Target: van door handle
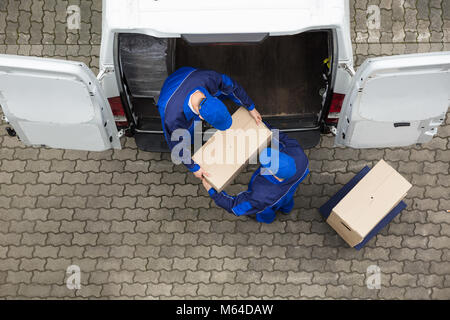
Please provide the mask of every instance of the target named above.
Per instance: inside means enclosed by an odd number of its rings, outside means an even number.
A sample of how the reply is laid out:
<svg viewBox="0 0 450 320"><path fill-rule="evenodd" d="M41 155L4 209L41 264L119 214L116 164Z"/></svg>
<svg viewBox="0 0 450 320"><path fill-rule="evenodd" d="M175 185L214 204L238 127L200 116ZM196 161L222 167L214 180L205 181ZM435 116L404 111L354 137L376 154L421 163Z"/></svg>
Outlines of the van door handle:
<svg viewBox="0 0 450 320"><path fill-rule="evenodd" d="M400 122L398 123L394 123L394 127L396 128L401 127L407 127L411 126L411 123L407 122Z"/></svg>

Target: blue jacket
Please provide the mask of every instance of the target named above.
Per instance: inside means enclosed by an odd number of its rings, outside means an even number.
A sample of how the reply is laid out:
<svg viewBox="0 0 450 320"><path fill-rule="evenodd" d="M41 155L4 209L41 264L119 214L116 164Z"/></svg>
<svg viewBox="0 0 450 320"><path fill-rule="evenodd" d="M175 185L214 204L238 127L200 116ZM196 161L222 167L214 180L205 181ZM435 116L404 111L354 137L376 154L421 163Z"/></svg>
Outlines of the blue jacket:
<svg viewBox="0 0 450 320"><path fill-rule="evenodd" d="M180 141L171 141L172 133L178 129L188 129L191 133L191 137L193 137L195 122L201 120L197 115L193 113L188 104L191 94L198 90L203 92L206 90L213 96L223 100L228 98L232 100L237 104L245 107L250 111L255 108L254 102L250 98L242 87L228 76L213 71L196 69L189 67L182 67L167 78L161 90L159 99L157 105L161 117L164 134L171 151ZM190 171L195 172L201 168L193 161L189 154L188 160L183 162ZM179 156L183 158L182 151Z"/></svg>
<svg viewBox="0 0 450 320"><path fill-rule="evenodd" d="M294 204L293 197L300 183L306 178L309 173L308 167L309 163L306 155L296 140L290 138L285 134L280 131L279 140L279 150L294 158L297 170L296 174L291 178L281 182L276 179L271 175L261 175L263 169L261 166L253 175L250 181L247 191L242 192L236 196L231 196L223 191L219 193L214 189L209 189L209 194L217 205L238 216L255 214L258 221L265 223L273 223L276 211L281 211L287 214L293 209Z"/></svg>

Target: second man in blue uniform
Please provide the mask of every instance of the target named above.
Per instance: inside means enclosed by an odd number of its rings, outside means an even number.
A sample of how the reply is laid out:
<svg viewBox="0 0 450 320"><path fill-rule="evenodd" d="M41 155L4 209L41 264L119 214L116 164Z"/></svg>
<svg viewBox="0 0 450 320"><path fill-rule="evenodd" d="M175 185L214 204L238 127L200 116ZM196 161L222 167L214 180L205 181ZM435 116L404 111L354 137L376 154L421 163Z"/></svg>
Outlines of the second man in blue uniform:
<svg viewBox="0 0 450 320"><path fill-rule="evenodd" d="M309 175L309 162L307 157L303 150L297 141L288 137L285 133L279 132L279 149L268 148L262 151L260 157L261 165L252 176L247 190L242 192L235 196L229 195L224 191L219 193L214 189L203 178L203 185L217 205L237 216L250 215L255 216L257 221L269 224L273 222L276 216L276 212L281 212L288 215L292 210L294 206L294 195L300 184ZM273 171L272 167L279 168Z"/></svg>

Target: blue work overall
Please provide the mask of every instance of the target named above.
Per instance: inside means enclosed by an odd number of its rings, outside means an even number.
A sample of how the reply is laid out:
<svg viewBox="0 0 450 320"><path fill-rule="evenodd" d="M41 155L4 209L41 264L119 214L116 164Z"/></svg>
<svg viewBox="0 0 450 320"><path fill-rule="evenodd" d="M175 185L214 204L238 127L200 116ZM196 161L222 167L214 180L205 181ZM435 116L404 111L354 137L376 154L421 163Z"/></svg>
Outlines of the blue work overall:
<svg viewBox="0 0 450 320"><path fill-rule="evenodd" d="M266 169L262 167L256 170L251 179L247 191L242 192L236 196L232 196L223 191L219 193L214 189L209 189L209 194L216 204L231 213L237 216L248 215L256 215L257 221L265 223L272 223L276 216L277 211L287 214L291 212L294 206L294 195L301 182L308 176L309 172L308 166L309 164L307 157L303 150L296 140L290 138L285 134L280 131L279 138L279 150L293 158L295 160L297 171L294 176L286 180L280 181L270 174L263 174Z"/></svg>
<svg viewBox="0 0 450 320"><path fill-rule="evenodd" d="M231 99L237 104L245 107L250 111L255 108L254 102L250 98L242 87L236 82L227 76L214 71L197 69L189 67L182 67L167 78L161 90L159 99L157 105L161 117L164 134L171 151L180 141L172 141L172 135L176 129L184 129L188 130L193 138L195 121L201 121L198 115L193 112L189 106L189 100L192 94L197 91L206 92L222 100ZM190 157L184 157L181 150L180 157L187 168L192 172L197 172L200 168Z"/></svg>

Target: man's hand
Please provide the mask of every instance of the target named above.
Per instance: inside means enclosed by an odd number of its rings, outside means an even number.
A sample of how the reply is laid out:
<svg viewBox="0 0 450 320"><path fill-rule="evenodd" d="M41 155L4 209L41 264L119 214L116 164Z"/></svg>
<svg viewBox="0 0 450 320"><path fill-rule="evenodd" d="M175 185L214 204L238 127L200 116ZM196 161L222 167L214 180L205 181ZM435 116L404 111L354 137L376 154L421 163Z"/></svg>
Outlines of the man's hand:
<svg viewBox="0 0 450 320"><path fill-rule="evenodd" d="M201 167L198 171L194 172L194 176L199 179L203 179L204 177L208 177L211 175L205 171L204 171Z"/></svg>
<svg viewBox="0 0 450 320"><path fill-rule="evenodd" d="M262 122L262 117L260 113L256 110L256 108L251 111L250 112L251 116L252 116L258 125Z"/></svg>
<svg viewBox="0 0 450 320"><path fill-rule="evenodd" d="M203 185L205 188L208 193L209 191L212 187L206 180L206 179L203 178L202 181Z"/></svg>

